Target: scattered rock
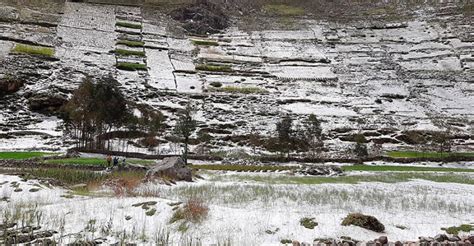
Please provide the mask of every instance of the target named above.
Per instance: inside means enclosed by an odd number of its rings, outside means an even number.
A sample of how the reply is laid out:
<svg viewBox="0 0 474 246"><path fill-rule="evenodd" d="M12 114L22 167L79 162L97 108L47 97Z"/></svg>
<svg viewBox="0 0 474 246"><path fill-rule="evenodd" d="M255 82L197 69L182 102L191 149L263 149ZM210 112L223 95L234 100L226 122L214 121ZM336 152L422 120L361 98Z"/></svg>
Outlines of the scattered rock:
<svg viewBox="0 0 474 246"><path fill-rule="evenodd" d="M7 94L11 94L17 92L24 84L24 82L20 80L12 79L14 78L5 77L4 78L0 78L0 96L6 95Z"/></svg>
<svg viewBox="0 0 474 246"><path fill-rule="evenodd" d="M381 236L378 238L378 242L380 242L382 244L387 244L388 242L388 238L385 236Z"/></svg>
<svg viewBox="0 0 474 246"><path fill-rule="evenodd" d="M439 234L435 236L434 239L435 240L439 242L442 242L448 240L448 238L446 234Z"/></svg>

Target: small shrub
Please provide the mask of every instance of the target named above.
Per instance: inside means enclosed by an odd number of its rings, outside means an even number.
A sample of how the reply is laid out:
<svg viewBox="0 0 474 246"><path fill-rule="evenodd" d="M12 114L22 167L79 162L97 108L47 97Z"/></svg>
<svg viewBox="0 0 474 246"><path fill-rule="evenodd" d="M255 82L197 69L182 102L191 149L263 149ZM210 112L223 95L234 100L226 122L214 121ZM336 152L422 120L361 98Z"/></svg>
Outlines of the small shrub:
<svg viewBox="0 0 474 246"><path fill-rule="evenodd" d="M294 241L287 239L283 239L279 241L281 242L279 243L284 244L290 244Z"/></svg>
<svg viewBox="0 0 474 246"><path fill-rule="evenodd" d="M54 50L53 48L38 46L29 45L21 44L16 44L12 51L16 53L21 53L26 54L43 56L52 57L54 56Z"/></svg>
<svg viewBox="0 0 474 246"><path fill-rule="evenodd" d="M351 213L344 219L341 225L346 226L352 225L361 227L370 230L377 232L383 232L385 229L384 225L380 222L379 222L377 218L368 215L364 215L360 213Z"/></svg>
<svg viewBox="0 0 474 246"><path fill-rule="evenodd" d="M126 50L124 49L115 49L114 53L118 55L125 56L132 56L145 57L145 52L143 51Z"/></svg>
<svg viewBox="0 0 474 246"><path fill-rule="evenodd" d="M126 62L120 62L115 66L119 69L129 71L146 70L147 70L147 68L145 64L134 63Z"/></svg>
<svg viewBox="0 0 474 246"><path fill-rule="evenodd" d="M202 64L196 66L196 70L206 71L217 72L232 72L232 68L230 66L226 65L212 65Z"/></svg>
<svg viewBox="0 0 474 246"><path fill-rule="evenodd" d="M198 223L202 221L207 217L209 209L208 207L202 200L194 198L191 198L185 203L183 207L176 210L175 211L169 223L173 223L180 220L185 220L188 222Z"/></svg>
<svg viewBox="0 0 474 246"><path fill-rule="evenodd" d="M305 217L300 220L300 225L308 229L314 229L317 225L318 227L318 223L315 221L313 220L316 218L309 218Z"/></svg>
<svg viewBox="0 0 474 246"><path fill-rule="evenodd" d="M123 45L131 47L142 47L146 44L145 43L141 41L125 40L118 40L116 44L121 45Z"/></svg>
<svg viewBox="0 0 474 246"><path fill-rule="evenodd" d="M117 23L116 21L116 26L129 28L136 29L141 29L142 27L142 25L141 24L137 24L128 22L118 21Z"/></svg>

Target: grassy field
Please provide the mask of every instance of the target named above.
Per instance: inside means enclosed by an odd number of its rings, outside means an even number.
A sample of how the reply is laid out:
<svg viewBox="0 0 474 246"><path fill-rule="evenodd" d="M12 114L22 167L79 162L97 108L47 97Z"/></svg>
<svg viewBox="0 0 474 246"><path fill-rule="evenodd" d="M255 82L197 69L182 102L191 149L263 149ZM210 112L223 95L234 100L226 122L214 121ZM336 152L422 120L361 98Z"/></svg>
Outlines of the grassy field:
<svg viewBox="0 0 474 246"><path fill-rule="evenodd" d="M352 166L344 166L341 168L345 171L359 171L382 172L474 172L474 169L458 168L433 167L410 166L401 166L403 165L398 166L382 165L378 166L360 165L354 165Z"/></svg>
<svg viewBox="0 0 474 246"><path fill-rule="evenodd" d="M27 54L34 55L45 56L50 57L54 56L54 50L53 48L38 46L29 45L21 44L16 44L14 48L13 47L12 52L17 53Z"/></svg>
<svg viewBox="0 0 474 246"><path fill-rule="evenodd" d="M54 155L54 153L46 152L0 152L0 159L9 159L18 160L31 158L36 157L41 157L50 155Z"/></svg>
<svg viewBox="0 0 474 246"><path fill-rule="evenodd" d="M229 66L225 65L219 66L221 65L213 65L201 64L196 66L196 70L206 71L217 72L232 72L232 68Z"/></svg>
<svg viewBox="0 0 474 246"><path fill-rule="evenodd" d="M296 16L303 15L305 14L305 10L303 8L281 4L268 4L263 7L263 8L265 12L276 15L285 16Z"/></svg>
<svg viewBox="0 0 474 246"><path fill-rule="evenodd" d="M394 158L444 158L454 156L470 157L474 157L474 153L470 152L462 153L446 153L430 152L426 152L406 151L392 151L387 153L388 156Z"/></svg>

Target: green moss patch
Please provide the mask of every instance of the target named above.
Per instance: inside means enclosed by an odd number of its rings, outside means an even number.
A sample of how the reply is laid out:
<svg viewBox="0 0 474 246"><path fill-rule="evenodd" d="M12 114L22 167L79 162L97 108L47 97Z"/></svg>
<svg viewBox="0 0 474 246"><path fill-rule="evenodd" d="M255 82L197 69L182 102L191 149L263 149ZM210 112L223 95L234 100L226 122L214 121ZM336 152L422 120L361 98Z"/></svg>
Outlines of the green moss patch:
<svg viewBox="0 0 474 246"><path fill-rule="evenodd" d="M351 213L342 221L341 225L345 226L349 226L352 225L361 227L365 229L377 232L383 232L385 229L384 225L376 218L372 216L366 215L359 213Z"/></svg>
<svg viewBox="0 0 474 246"><path fill-rule="evenodd" d="M218 42L210 40L191 40L191 41L194 45L209 46L217 46L219 45Z"/></svg>
<svg viewBox="0 0 474 246"><path fill-rule="evenodd" d="M463 224L459 226L454 226L446 228L441 228L441 229L446 231L449 234L458 235L458 233L462 231L463 232L467 232L474 231L474 225L472 224Z"/></svg>
<svg viewBox="0 0 474 246"><path fill-rule="evenodd" d="M204 71L219 72L231 72L233 71L231 67L226 65L212 65L202 64L196 66L196 70Z"/></svg>

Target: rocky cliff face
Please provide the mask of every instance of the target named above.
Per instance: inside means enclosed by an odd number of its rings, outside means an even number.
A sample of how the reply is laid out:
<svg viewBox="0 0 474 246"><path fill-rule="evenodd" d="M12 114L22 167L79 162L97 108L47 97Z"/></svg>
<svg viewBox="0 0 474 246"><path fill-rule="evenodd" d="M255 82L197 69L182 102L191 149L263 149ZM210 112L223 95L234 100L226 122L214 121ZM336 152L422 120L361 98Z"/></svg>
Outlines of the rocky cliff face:
<svg viewBox="0 0 474 246"><path fill-rule="evenodd" d="M0 0L0 74L22 81L24 86L16 93L6 93L0 100L0 136L9 136L1 140L0 149L24 147L54 148L68 146L62 137L58 118L37 113L28 104L28 99L53 92L52 100L68 94L77 87L86 75L97 76L112 74L121 84L121 90L133 101L151 106L164 112L170 125L175 121L174 112L189 100L198 105L199 130L210 134L214 148L228 147L236 149L249 144L245 136L254 129L263 135L273 135L276 120L283 115L291 115L298 123L313 112L322 120L326 145L332 154L337 154L351 145L352 135L361 131L371 144L376 143L387 149L415 145L412 135L451 128L454 135L456 149L473 150L474 99L473 66L472 5L457 5L452 3L406 8L381 5L366 7L323 9L266 4L249 11L240 6L223 7L231 20L230 26L221 32L205 38L192 36L167 14L176 6L155 8L54 1L47 1L39 6L17 5L14 1ZM54 56L49 58L13 52L16 44L40 45L54 48ZM128 71L117 69L117 63L138 63L143 69ZM127 55L111 52L116 49L132 50L141 55ZM172 146L162 151L173 151Z"/></svg>

